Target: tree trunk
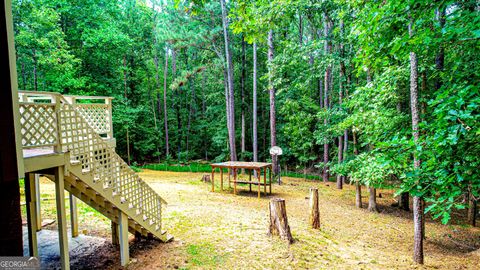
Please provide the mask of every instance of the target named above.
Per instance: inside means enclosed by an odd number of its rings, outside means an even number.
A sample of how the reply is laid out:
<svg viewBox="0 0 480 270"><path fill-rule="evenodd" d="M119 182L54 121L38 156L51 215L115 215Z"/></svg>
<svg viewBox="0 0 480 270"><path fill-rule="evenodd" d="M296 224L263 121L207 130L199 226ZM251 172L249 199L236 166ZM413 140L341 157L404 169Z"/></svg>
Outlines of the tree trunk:
<svg viewBox="0 0 480 270"><path fill-rule="evenodd" d="M175 90L176 95L175 110L177 122L177 136L181 137L177 139L177 158L179 157L179 153L180 153L182 149L181 146L181 138L182 124L180 111L181 101L181 93L179 89L179 88ZM173 82L176 78L177 61L176 52L175 48L172 48L172 80Z"/></svg>
<svg viewBox="0 0 480 270"><path fill-rule="evenodd" d="M245 52L246 50L246 43L243 36L242 37L242 59L241 80L241 151L242 159L244 159L244 157L243 156L246 150L245 141L246 137L245 114L245 88L246 66L246 56ZM242 169L242 174L244 173L244 169Z"/></svg>
<svg viewBox="0 0 480 270"><path fill-rule="evenodd" d="M37 66L37 61L36 50L34 49L32 49L33 68L34 86L34 91L38 91L38 83Z"/></svg>
<svg viewBox="0 0 480 270"><path fill-rule="evenodd" d="M227 70L228 84L229 91L228 96L229 102L228 107L229 105L228 117L230 120L229 140L230 148L230 157L231 161L237 161L235 138L235 131L234 94L233 66L229 41L228 29L229 25L227 18L227 12L226 7L225 0L220 0L221 7L222 11L222 20L224 37L225 45L225 50Z"/></svg>
<svg viewBox="0 0 480 270"><path fill-rule="evenodd" d="M356 182L355 181L356 197L356 207L358 208L362 208L362 204L361 191L361 187L360 183Z"/></svg>
<svg viewBox="0 0 480 270"><path fill-rule="evenodd" d="M344 149L343 150L344 144L344 134L343 134L338 137L338 164L339 164L343 163L343 159ZM339 93L339 104L341 108L343 96L343 81L342 81L344 77L344 65L345 64L341 63L340 72ZM338 190L343 188L344 177L341 175L337 175L337 186ZM340 47L341 52L340 53L342 54L343 47L342 43ZM343 21L342 23L342 31L343 29Z"/></svg>
<svg viewBox="0 0 480 270"><path fill-rule="evenodd" d="M257 44L253 42L253 129L253 161L256 162L258 161L258 146L257 119Z"/></svg>
<svg viewBox="0 0 480 270"><path fill-rule="evenodd" d="M444 47L441 43L439 50L436 56L435 63L436 69L438 73L436 77L435 84L435 90L436 90L440 89L442 85L441 74L444 68ZM441 30L444 28L446 20L446 13L445 8L440 9L442 10L437 10L437 19L439 22Z"/></svg>
<svg viewBox="0 0 480 270"><path fill-rule="evenodd" d="M275 89L273 83L273 72L272 67L274 55L273 35L273 31L271 29L268 33L268 59L269 85L270 111L270 131L271 147L276 146L276 121L275 100ZM277 157L274 155L272 155L272 158L274 173L276 176L278 174L278 170Z"/></svg>
<svg viewBox="0 0 480 270"><path fill-rule="evenodd" d="M124 96L128 101L127 90L127 72L126 59L126 55L124 55L123 58L123 66L124 70L123 71L124 89ZM129 129L127 124L126 133L127 152L127 160L129 166L131 163L130 148Z"/></svg>
<svg viewBox="0 0 480 270"><path fill-rule="evenodd" d="M302 46L303 44L303 18L301 14L299 12L299 45Z"/></svg>
<svg viewBox="0 0 480 270"><path fill-rule="evenodd" d="M168 65L168 48L166 48L165 57L164 76L164 80L163 101L163 107L164 119L165 139L165 144L166 156L168 159L169 153L169 143L168 124L167 103L167 85Z"/></svg>
<svg viewBox="0 0 480 270"><path fill-rule="evenodd" d="M419 145L419 119L418 96L418 63L416 53L412 51L410 53L410 100L412 119L412 129L415 145ZM424 226L423 199L418 196L414 196L413 201L414 227L414 253L413 258L415 263L422 264L424 263L423 241L424 237ZM418 153L414 152L414 169L419 171L421 162L418 157ZM413 35L412 22L409 23L409 34L411 38Z"/></svg>
<svg viewBox="0 0 480 270"><path fill-rule="evenodd" d="M22 88L23 90L27 90L27 88L26 84L27 80L25 68L25 64L22 60L21 66L21 70L22 82Z"/></svg>
<svg viewBox="0 0 480 270"><path fill-rule="evenodd" d="M409 194L408 192L404 192L400 194L399 199L399 208L403 210L408 211L410 210L409 205Z"/></svg>
<svg viewBox="0 0 480 270"><path fill-rule="evenodd" d="M477 201L471 192L469 192L469 198L468 217L468 222L471 226L475 227L476 225L477 211Z"/></svg>
<svg viewBox="0 0 480 270"><path fill-rule="evenodd" d="M293 243L293 238L291 234L289 225L288 224L288 220L286 210L285 200L280 198L274 198L270 200L269 207L270 222L268 230L268 235L279 235L281 239L288 241L289 243Z"/></svg>
<svg viewBox="0 0 480 270"><path fill-rule="evenodd" d="M355 181L356 195L356 207L358 208L362 208L361 189L362 189L361 184L357 181L356 183ZM352 131L353 139L353 151L355 156L359 154L359 152L357 146L357 141L356 132L354 131Z"/></svg>
<svg viewBox="0 0 480 270"><path fill-rule="evenodd" d="M379 212L376 201L376 188L370 187L369 188L369 196L368 211L375 212Z"/></svg>
<svg viewBox="0 0 480 270"><path fill-rule="evenodd" d="M343 135L338 137L338 164L341 164L343 161ZM343 187L343 178L341 175L337 175L337 187L338 189L342 189Z"/></svg>
<svg viewBox="0 0 480 270"><path fill-rule="evenodd" d="M310 224L313 229L319 229L320 227L320 219L319 206L318 189L316 188L310 188L310 195L309 199L310 211Z"/></svg>
<svg viewBox="0 0 480 270"><path fill-rule="evenodd" d="M230 115L230 109L229 102L230 104L229 95L229 86L228 78L227 69L226 66L223 70L224 82L224 86L225 92L224 90L225 99L226 113L227 131L229 136L228 139L228 147L231 154L231 149L230 151L231 146L230 141L231 127L230 120L231 122Z"/></svg>
<svg viewBox="0 0 480 270"><path fill-rule="evenodd" d="M329 95L328 97L330 87L331 87L330 83L331 79L331 67L328 63L325 73L324 90L324 106L323 104L324 109L328 110L329 106ZM327 165L329 161L329 144L326 138L323 147L324 152L323 155L323 159L324 165L323 172L322 176L325 183L329 181L329 169ZM328 41L328 37L330 32L330 20L326 13L324 17L325 19L324 34L326 39L324 48L325 50L325 54L330 55L331 45ZM324 120L324 126L326 129L328 124L328 120L326 117Z"/></svg>

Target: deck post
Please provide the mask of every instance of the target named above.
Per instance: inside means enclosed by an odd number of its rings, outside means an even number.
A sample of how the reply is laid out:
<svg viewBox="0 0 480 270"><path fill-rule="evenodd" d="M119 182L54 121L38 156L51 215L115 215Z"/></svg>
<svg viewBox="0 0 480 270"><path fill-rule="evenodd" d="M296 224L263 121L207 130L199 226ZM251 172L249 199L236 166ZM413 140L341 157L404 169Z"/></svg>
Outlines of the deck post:
<svg viewBox="0 0 480 270"><path fill-rule="evenodd" d="M116 222L112 221L111 224L112 242L112 243L114 246L118 246L119 244L119 236L118 232L119 226Z"/></svg>
<svg viewBox="0 0 480 270"><path fill-rule="evenodd" d="M122 266L126 266L129 262L129 252L128 231L128 219L127 215L120 210L119 211L119 234L120 250L121 264Z"/></svg>
<svg viewBox="0 0 480 270"><path fill-rule="evenodd" d="M113 130L112 113L112 98L109 98L105 99L105 104L109 105L108 106L109 119L108 117L109 124L109 131L107 135L108 138L110 139L114 138L113 135Z"/></svg>
<svg viewBox="0 0 480 270"><path fill-rule="evenodd" d="M35 174L35 183L36 207L36 217L37 227L37 231L39 231L42 229L41 210L41 203L40 205L41 200L40 185L40 181L39 174Z"/></svg>
<svg viewBox="0 0 480 270"><path fill-rule="evenodd" d="M77 204L76 197L72 194L70 192L69 196L70 208L71 228L71 232L72 238L76 237L79 235L78 230L78 223L77 208Z"/></svg>
<svg viewBox="0 0 480 270"><path fill-rule="evenodd" d="M28 235L29 255L33 257L38 257L37 234L37 229L36 202L35 177L33 173L27 173L25 179L25 187L26 203L27 217L28 231Z"/></svg>
<svg viewBox="0 0 480 270"><path fill-rule="evenodd" d="M61 268L65 270L66 269L70 269L69 255L68 240L66 218L65 202L64 183L64 166L60 166L55 168L55 183L56 201L57 219L58 225L59 241L61 261Z"/></svg>

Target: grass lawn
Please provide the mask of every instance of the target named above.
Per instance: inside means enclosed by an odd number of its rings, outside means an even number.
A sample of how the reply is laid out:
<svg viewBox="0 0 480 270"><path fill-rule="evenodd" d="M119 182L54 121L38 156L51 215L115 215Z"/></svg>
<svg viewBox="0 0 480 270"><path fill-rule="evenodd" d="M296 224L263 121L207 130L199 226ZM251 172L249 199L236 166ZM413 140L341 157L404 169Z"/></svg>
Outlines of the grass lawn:
<svg viewBox="0 0 480 270"><path fill-rule="evenodd" d="M381 213L372 213L354 207L354 188L348 185L342 190L337 190L334 184L326 185L317 181L285 177L283 186L273 185L273 195L257 199L255 192L248 192L248 188L240 187L237 197L230 192L210 192L210 184L201 182L202 173L174 172L143 170L140 174L169 204L164 211L163 223L166 230L176 238L173 242L165 244L155 241L131 241L132 262L128 269L340 269L395 269L416 268L412 263L413 232L412 213L402 211L390 206L393 202L392 191L379 190L382 196L378 201ZM464 225L464 220L454 217L455 224L443 225L436 221L426 220L425 268L478 269L480 261L480 229ZM286 201L288 218L295 242L291 246L275 237L267 237L268 202L271 197L283 197ZM110 223L107 219L79 201L80 232L110 238ZM310 229L308 225L308 191L310 187L319 187L321 230ZM42 197L42 217L55 219L54 183L43 178L41 185ZM110 268L119 268L118 251L109 245L99 252L108 253L109 260L95 264ZM364 189L364 203L366 205L368 192Z"/></svg>

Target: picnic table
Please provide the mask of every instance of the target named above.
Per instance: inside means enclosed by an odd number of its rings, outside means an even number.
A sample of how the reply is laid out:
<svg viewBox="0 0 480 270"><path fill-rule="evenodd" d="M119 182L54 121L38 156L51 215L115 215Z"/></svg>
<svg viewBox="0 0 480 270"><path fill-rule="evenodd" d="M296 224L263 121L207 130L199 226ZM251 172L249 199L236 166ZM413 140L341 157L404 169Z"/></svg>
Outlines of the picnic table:
<svg viewBox="0 0 480 270"><path fill-rule="evenodd" d="M256 162L249 162L231 161L227 161L229 162L215 163L211 164L212 169L211 178L212 188L212 192L214 192L214 179L215 169L218 168L220 169L220 188L223 192L223 171L226 167L228 170L228 182L229 188L232 181L234 186L234 194L238 193L237 192L237 184L249 184L249 190L252 191L252 185L258 185L258 198L260 198L261 190L261 186L265 187L264 188L264 194L267 195L267 186L269 186L269 192L271 195L272 189L272 170L273 168L272 163ZM243 169L248 170L249 176L248 181L242 180L237 179L237 169ZM256 171L256 181L252 181L252 171ZM267 169L271 170L270 171L269 180L267 184ZM261 173L263 169L263 183L261 180ZM233 181L231 179L230 175L233 175Z"/></svg>

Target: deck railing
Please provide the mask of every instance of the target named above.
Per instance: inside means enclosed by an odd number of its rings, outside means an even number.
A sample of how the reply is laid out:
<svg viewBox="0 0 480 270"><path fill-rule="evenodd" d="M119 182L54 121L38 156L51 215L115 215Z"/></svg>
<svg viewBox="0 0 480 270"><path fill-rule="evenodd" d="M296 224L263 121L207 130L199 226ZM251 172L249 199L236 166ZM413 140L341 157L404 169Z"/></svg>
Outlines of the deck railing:
<svg viewBox="0 0 480 270"><path fill-rule="evenodd" d="M57 115L62 101L69 104L73 105L76 110L94 130L98 134L103 138L108 139L113 139L112 110L112 97L88 96L63 96L57 93L49 92L27 91L19 91L19 99L20 117L22 140L22 145L24 149L32 148L51 147L59 147L58 134L58 122Z"/></svg>
<svg viewBox="0 0 480 270"><path fill-rule="evenodd" d="M111 98L105 97L89 97L69 96L65 97L57 93L20 91L19 96L20 118L23 149L35 148L54 147L54 151L58 153L70 153L71 164L81 165L82 174L91 174L95 182L102 183L104 188L111 190L111 196L120 196L121 203L128 203L130 208L135 208L138 215L142 215L143 220L149 220L151 226L155 225L155 230L159 230L161 225L161 206L166 203L152 188L142 181L139 177L105 140L113 138Z"/></svg>

